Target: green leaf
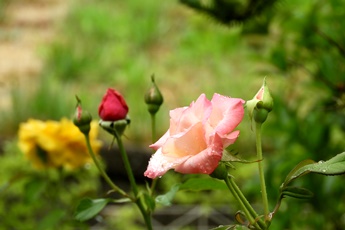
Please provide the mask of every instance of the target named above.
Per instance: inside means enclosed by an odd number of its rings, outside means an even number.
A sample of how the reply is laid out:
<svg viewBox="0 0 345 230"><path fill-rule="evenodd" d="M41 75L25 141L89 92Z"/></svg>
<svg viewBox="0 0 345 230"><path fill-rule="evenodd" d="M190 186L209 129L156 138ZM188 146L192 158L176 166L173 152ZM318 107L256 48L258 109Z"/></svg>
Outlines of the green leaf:
<svg viewBox="0 0 345 230"><path fill-rule="evenodd" d="M295 167L299 166L296 170L296 168L290 172L287 178L283 184L284 187L289 183L295 179L312 172L312 173L316 173L324 175L331 176L345 174L345 152L343 152L330 159L327 161L320 161L316 163L308 163L302 164L306 161L303 161L298 165Z"/></svg>
<svg viewBox="0 0 345 230"><path fill-rule="evenodd" d="M291 186L286 186L281 193L282 198L286 196L287 196L300 199L311 199L309 198L313 197L313 193L309 190L304 188Z"/></svg>
<svg viewBox="0 0 345 230"><path fill-rule="evenodd" d="M291 183L291 181L294 176L296 172L297 171L301 168L307 165L315 163L315 161L308 159L306 160L304 160L297 164L290 172L287 176L283 184L284 186L285 187L290 181Z"/></svg>
<svg viewBox="0 0 345 230"><path fill-rule="evenodd" d="M84 221L92 218L98 214L112 199L95 199L93 200L89 198L84 198L86 199L81 200L78 206L77 207L75 215L75 218L80 221Z"/></svg>
<svg viewBox="0 0 345 230"><path fill-rule="evenodd" d="M216 179L209 177L211 178L191 178L182 184L177 184L173 186L172 187L169 192L163 195L160 195L156 197L156 202L161 204L167 206L171 205L171 202L177 192L180 190L200 191L205 190L212 190L219 189L226 190L228 189L226 185L223 181Z"/></svg>
<svg viewBox="0 0 345 230"><path fill-rule="evenodd" d="M170 191L163 195L160 195L156 197L156 202L161 204L167 206L171 205L171 202L174 197L176 193L179 189L181 184L175 184L175 185L171 187Z"/></svg>
<svg viewBox="0 0 345 230"><path fill-rule="evenodd" d="M211 178L191 178L189 179L180 186L180 190L203 191L201 190L215 190L219 189L224 190L228 189L226 185L223 181L216 179L209 177Z"/></svg>

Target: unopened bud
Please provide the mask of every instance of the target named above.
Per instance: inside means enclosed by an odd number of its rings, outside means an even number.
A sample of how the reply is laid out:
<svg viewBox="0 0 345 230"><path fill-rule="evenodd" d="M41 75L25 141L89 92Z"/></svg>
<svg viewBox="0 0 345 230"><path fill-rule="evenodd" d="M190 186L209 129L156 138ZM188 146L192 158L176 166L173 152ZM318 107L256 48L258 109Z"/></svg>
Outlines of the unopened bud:
<svg viewBox="0 0 345 230"><path fill-rule="evenodd" d="M265 78L262 86L259 91L255 96L255 98L259 100L259 101L256 106L258 108L266 109L269 113L273 108L273 99L270 93L269 89L266 84L266 80Z"/></svg>
<svg viewBox="0 0 345 230"><path fill-rule="evenodd" d="M148 106L148 110L150 113L151 114L155 114L159 109L163 102L163 97L160 91L155 83L154 76L153 74L151 78L152 83L151 86L145 95L144 100L145 98L145 102Z"/></svg>
<svg viewBox="0 0 345 230"><path fill-rule="evenodd" d="M76 125L83 134L87 135L90 131L91 127L90 124L92 120L92 117L90 113L89 112L82 109L81 103L80 99L76 96L77 100L77 102L75 114L73 118L73 122L75 126Z"/></svg>
<svg viewBox="0 0 345 230"><path fill-rule="evenodd" d="M247 101L246 106L248 110L250 118L254 117L255 122L261 123L265 122L268 116L268 114L273 108L273 99L268 88L266 84L266 79L264 79L263 85L257 93L252 100Z"/></svg>
<svg viewBox="0 0 345 230"><path fill-rule="evenodd" d="M254 120L259 123L264 123L266 120L268 116L269 111L263 108L255 108L254 111Z"/></svg>

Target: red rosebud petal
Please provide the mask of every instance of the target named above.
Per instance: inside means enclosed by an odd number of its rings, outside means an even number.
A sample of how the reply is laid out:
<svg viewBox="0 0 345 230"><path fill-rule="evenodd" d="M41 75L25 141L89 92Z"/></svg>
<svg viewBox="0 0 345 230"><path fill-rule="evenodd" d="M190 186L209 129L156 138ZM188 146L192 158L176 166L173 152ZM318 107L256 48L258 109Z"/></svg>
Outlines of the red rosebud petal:
<svg viewBox="0 0 345 230"><path fill-rule="evenodd" d="M102 120L107 121L115 121L123 119L125 119L127 115L128 111L128 107L124 99L120 93L113 89L109 88L106 93L103 97L98 109L99 116Z"/></svg>

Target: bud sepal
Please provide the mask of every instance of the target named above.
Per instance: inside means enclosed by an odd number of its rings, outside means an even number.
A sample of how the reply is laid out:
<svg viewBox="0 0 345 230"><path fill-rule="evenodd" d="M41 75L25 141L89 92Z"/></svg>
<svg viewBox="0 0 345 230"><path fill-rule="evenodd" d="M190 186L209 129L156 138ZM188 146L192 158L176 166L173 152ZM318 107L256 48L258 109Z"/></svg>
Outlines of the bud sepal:
<svg viewBox="0 0 345 230"><path fill-rule="evenodd" d="M99 122L99 125L106 131L111 134L115 137L119 137L122 136L128 124L129 126L130 122L130 119L128 115L127 115L126 119L123 119L115 121L103 121L102 118Z"/></svg>

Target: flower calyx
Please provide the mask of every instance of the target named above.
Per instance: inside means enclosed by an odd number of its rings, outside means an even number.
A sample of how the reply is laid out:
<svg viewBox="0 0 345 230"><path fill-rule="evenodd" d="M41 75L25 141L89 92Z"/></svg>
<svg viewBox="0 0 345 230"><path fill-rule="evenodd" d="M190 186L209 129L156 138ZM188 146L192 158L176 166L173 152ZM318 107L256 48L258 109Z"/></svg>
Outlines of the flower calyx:
<svg viewBox="0 0 345 230"><path fill-rule="evenodd" d="M116 120L118 121L103 121L102 118L99 122L99 125L106 131L111 134L115 137L118 138L123 135L124 132L127 126L128 125L130 124L130 120L128 116L127 115L126 119Z"/></svg>

